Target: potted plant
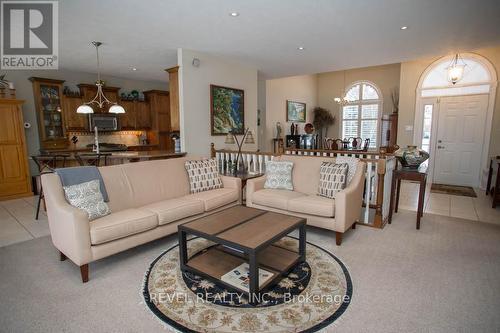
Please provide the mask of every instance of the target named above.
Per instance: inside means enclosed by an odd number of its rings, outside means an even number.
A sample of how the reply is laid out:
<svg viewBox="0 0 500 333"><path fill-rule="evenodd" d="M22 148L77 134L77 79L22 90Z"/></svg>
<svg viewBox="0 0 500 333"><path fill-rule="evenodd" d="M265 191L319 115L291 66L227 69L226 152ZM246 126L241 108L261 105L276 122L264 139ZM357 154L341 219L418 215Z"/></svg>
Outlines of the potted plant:
<svg viewBox="0 0 500 333"><path fill-rule="evenodd" d="M313 110L313 122L314 128L318 131L320 147L324 146L323 145L323 138L327 137L328 127L334 124L335 118L330 112L330 111L324 108L320 107L315 107Z"/></svg>

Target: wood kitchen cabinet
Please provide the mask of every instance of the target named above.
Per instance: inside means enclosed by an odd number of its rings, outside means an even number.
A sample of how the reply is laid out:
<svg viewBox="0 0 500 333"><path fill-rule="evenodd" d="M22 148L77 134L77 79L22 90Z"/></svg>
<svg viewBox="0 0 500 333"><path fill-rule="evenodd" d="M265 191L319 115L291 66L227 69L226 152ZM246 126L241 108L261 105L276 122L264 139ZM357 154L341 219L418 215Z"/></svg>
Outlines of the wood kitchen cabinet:
<svg viewBox="0 0 500 333"><path fill-rule="evenodd" d="M91 101L97 94L97 86L94 84L79 84L77 85L80 90L81 95L84 101L87 102ZM104 86L103 91L104 95L108 98L110 102L114 103L119 102L119 95L118 93L120 88L116 87L108 87ZM108 113L111 104L105 103L101 109L97 104L93 103L89 106L93 107L94 113Z"/></svg>
<svg viewBox="0 0 500 333"><path fill-rule="evenodd" d="M170 125L172 131L180 131L179 106L179 91L178 76L178 72L179 66L175 66L177 67L170 68L166 70L169 74L169 86L170 108Z"/></svg>
<svg viewBox="0 0 500 333"><path fill-rule="evenodd" d="M23 101L15 99L6 99L0 98L0 200L32 195L29 169L28 167L26 143L23 124L22 107Z"/></svg>
<svg viewBox="0 0 500 333"><path fill-rule="evenodd" d="M76 112L78 107L84 103L83 98L76 96L63 96L62 101L62 112L64 116L65 130L68 131L84 131L88 130L89 125L89 121L88 114L79 114Z"/></svg>
<svg viewBox="0 0 500 333"><path fill-rule="evenodd" d="M151 113L151 131L148 132L148 139L153 144L158 144L160 150L164 150L173 151L173 144L171 138L172 130L170 114L170 100L168 91L156 90L144 91L144 96L149 104Z"/></svg>
<svg viewBox="0 0 500 333"><path fill-rule="evenodd" d="M146 130L151 128L151 119L150 112L149 103L142 101L134 101L120 100L119 103L126 110L125 114L119 114L120 126L122 130Z"/></svg>
<svg viewBox="0 0 500 333"><path fill-rule="evenodd" d="M62 95L63 80L58 80L35 77L29 78L33 85L34 99L37 116L40 141L40 145L42 149L53 149L66 148L68 145L68 140L65 131L65 123L64 114L62 111Z"/></svg>
<svg viewBox="0 0 500 333"><path fill-rule="evenodd" d="M152 124L151 123L151 112L149 103L141 101L137 101L139 102L136 102L136 110L135 108L136 116L136 128L139 129L151 129Z"/></svg>
<svg viewBox="0 0 500 333"><path fill-rule="evenodd" d="M118 114L119 121L119 125L121 130L135 130L136 128L136 112L135 103L134 101L130 101L120 100L118 103L125 109L125 113L123 114Z"/></svg>

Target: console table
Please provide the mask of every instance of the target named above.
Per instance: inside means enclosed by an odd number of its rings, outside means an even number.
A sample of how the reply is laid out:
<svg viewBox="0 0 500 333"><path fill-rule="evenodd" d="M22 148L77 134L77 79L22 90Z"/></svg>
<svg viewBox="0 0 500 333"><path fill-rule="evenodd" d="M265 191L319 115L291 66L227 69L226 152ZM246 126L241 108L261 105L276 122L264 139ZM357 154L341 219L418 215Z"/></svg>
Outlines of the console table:
<svg viewBox="0 0 500 333"><path fill-rule="evenodd" d="M417 213L416 225L416 229L419 230L421 217L423 216L425 193L427 177L427 165L421 165L418 169L412 168L403 168L397 169L393 171L392 185L389 216L388 223L392 223L392 219L393 209L397 213L399 202L401 180L418 181L420 186L419 189L419 195ZM396 195L395 202L394 201L394 195Z"/></svg>

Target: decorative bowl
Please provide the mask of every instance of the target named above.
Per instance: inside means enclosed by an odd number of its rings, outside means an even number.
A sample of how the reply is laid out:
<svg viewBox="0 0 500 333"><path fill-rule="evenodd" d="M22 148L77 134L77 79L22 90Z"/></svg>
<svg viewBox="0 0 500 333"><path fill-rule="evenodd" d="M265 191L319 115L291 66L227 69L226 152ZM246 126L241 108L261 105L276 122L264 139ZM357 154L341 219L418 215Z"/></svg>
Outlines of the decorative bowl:
<svg viewBox="0 0 500 333"><path fill-rule="evenodd" d="M417 148L417 146L408 145L406 148L400 148L394 152L395 157L397 158L403 167L413 168L417 168L425 161L429 158L429 154L425 151Z"/></svg>

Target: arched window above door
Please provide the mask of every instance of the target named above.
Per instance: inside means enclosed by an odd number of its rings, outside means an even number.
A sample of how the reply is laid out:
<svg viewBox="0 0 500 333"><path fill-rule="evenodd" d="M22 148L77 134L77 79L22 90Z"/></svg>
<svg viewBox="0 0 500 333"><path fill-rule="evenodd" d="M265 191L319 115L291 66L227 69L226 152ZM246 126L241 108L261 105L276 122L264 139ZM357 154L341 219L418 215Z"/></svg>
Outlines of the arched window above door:
<svg viewBox="0 0 500 333"><path fill-rule="evenodd" d="M359 81L352 84L347 88L345 97L349 102L342 107L342 119L341 134L342 138L347 139L353 137L361 137L363 140L370 139L369 148L376 148L379 144L378 140L379 136L379 126L382 109L382 96L379 89L373 83L366 81Z"/></svg>
<svg viewBox="0 0 500 333"><path fill-rule="evenodd" d="M454 85L448 79L448 68L451 61L451 57L446 57L441 60L432 66L424 75L421 82L421 97L450 96L489 93L491 78L488 68L479 60L475 59L470 56L464 56L463 60L465 64L464 73L462 79Z"/></svg>

